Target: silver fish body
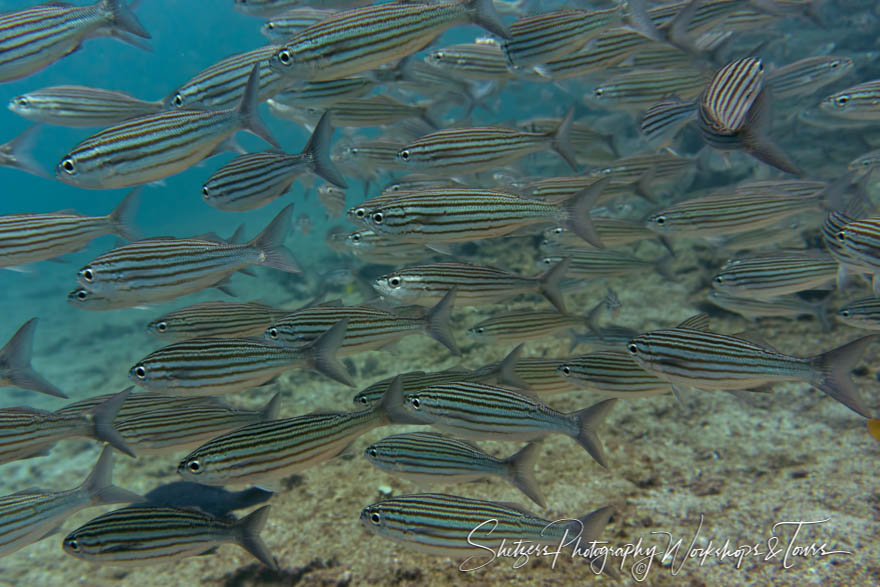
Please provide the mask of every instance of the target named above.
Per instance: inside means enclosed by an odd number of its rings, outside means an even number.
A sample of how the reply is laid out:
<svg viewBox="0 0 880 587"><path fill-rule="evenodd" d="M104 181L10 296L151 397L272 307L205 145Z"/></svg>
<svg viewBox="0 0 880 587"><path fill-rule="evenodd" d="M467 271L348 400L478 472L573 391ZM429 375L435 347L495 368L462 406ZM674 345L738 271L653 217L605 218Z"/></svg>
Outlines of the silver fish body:
<svg viewBox="0 0 880 587"><path fill-rule="evenodd" d="M7 104L10 110L22 117L35 122L70 127L109 126L133 118L160 112L164 106L160 101L142 101L122 92L82 86L65 86L48 87L15 97Z"/></svg>
<svg viewBox="0 0 880 587"><path fill-rule="evenodd" d="M216 301L198 304L179 309L164 315L150 322L147 327L150 332L162 338L181 340L199 337L251 337L259 336L273 323L290 312L257 302L240 303Z"/></svg>

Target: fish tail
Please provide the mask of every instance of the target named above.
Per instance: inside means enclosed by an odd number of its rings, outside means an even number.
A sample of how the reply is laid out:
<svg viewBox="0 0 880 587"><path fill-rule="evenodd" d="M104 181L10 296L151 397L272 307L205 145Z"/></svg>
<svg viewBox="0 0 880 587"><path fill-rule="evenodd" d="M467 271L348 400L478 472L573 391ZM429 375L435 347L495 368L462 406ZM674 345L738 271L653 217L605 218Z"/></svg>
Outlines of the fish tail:
<svg viewBox="0 0 880 587"><path fill-rule="evenodd" d="M802 176L803 172L769 136L767 132L770 118L770 104L766 91L761 91L750 108L742 133L742 143L746 151L755 158L773 167L798 176Z"/></svg>
<svg viewBox="0 0 880 587"><path fill-rule="evenodd" d="M237 522L236 527L239 532L239 541L240 546L250 553L265 565L273 569L279 569L277 560L272 554L260 536L262 530L266 523L271 506L266 505L252 512Z"/></svg>
<svg viewBox="0 0 880 587"><path fill-rule="evenodd" d="M452 310L455 298L455 289L453 286L434 307L429 309L425 315L426 325L426 333L449 349L455 355L460 355L461 353L456 343L452 332L450 320Z"/></svg>
<svg viewBox="0 0 880 587"><path fill-rule="evenodd" d="M265 126L259 115L258 108L260 102L259 99L260 70L261 64L257 62L254 66L249 76L245 90L238 108L239 115L241 120L242 128L254 134L280 150L280 145Z"/></svg>
<svg viewBox="0 0 880 587"><path fill-rule="evenodd" d="M291 273L301 273L301 268L291 252L282 245L291 222L293 205L289 204L277 214L275 218L248 244L263 252L264 258L259 264L263 266L277 269Z"/></svg>
<svg viewBox="0 0 880 587"><path fill-rule="evenodd" d="M533 442L528 444L505 461L509 467L510 475L509 481L539 506L545 508L546 502L538 486L534 473L534 468L540 453L540 442Z"/></svg>
<svg viewBox="0 0 880 587"><path fill-rule="evenodd" d="M108 219L113 229L113 233L126 240L133 241L139 238L138 231L134 223L134 218L136 214L140 199L141 188L139 187L132 190L128 194L109 215Z"/></svg>
<svg viewBox="0 0 880 587"><path fill-rule="evenodd" d="M571 145L570 138L574 114L574 106L572 106L556 128L548 134L552 140L552 149L563 158L573 171L577 171L578 167L575 153Z"/></svg>
<svg viewBox="0 0 880 587"><path fill-rule="evenodd" d="M850 374L861 358L866 348L876 340L880 335L869 335L852 341L837 348L811 358L809 362L814 368L814 377L812 385L864 417L871 417L870 411L858 393Z"/></svg>
<svg viewBox="0 0 880 587"><path fill-rule="evenodd" d="M572 544L583 544L592 542L599 538L615 512L614 506L605 506L594 511L579 518L575 521L569 522L566 527L570 535L579 537L578 541L572 542ZM603 564L603 555L599 554L594 557L587 557L588 562L595 565L595 568L600 568L602 573L614 578L618 578L617 574L612 565L607 565Z"/></svg>
<svg viewBox="0 0 880 587"><path fill-rule="evenodd" d="M302 153L310 161L313 173L330 183L344 189L348 187L343 175L330 158L330 140L334 129L331 122L331 115L325 111L315 127Z"/></svg>
<svg viewBox="0 0 880 587"><path fill-rule="evenodd" d="M567 228L595 247L605 248L590 217L590 212L596 205L599 196L610 181L609 176L599 180L562 203L562 212L560 221Z"/></svg>
<svg viewBox="0 0 880 587"><path fill-rule="evenodd" d="M33 370L30 363L32 354L33 340L38 319L34 318L24 323L0 351L0 364L4 365L11 386L38 392L57 397L64 398L68 396Z"/></svg>
<svg viewBox="0 0 880 587"><path fill-rule="evenodd" d="M281 393L277 392L261 410L262 421L266 421L273 420L278 418L280 407Z"/></svg>
<svg viewBox="0 0 880 587"><path fill-rule="evenodd" d="M595 429L604 419L613 407L617 400L615 399L608 399L586 408L573 413L579 429L576 439L599 464L607 468L607 461L603 446L596 433Z"/></svg>
<svg viewBox="0 0 880 587"><path fill-rule="evenodd" d="M475 24L504 39L509 39L510 35L495 7L493 0L465 0L470 12L471 20Z"/></svg>
<svg viewBox="0 0 880 587"><path fill-rule="evenodd" d="M9 165L37 176L45 178L51 177L41 164L34 158L33 152L38 134L44 126L37 124L29 127L15 138L8 143L7 145L11 152L11 162Z"/></svg>
<svg viewBox="0 0 880 587"><path fill-rule="evenodd" d="M564 258L538 278L538 284L539 292L557 309L562 313L566 313L564 299L559 286L571 262L569 258Z"/></svg>
<svg viewBox="0 0 880 587"><path fill-rule="evenodd" d="M373 411L382 412L389 423L398 424L424 424L424 422L416 418L404 408L404 394L402 377L398 374L391 382L388 389L374 407Z"/></svg>
<svg viewBox="0 0 880 587"><path fill-rule="evenodd" d="M150 33L146 30L126 3L122 0L102 0L100 7L109 16L110 24L116 31L121 32L129 33L145 39L151 38Z"/></svg>
<svg viewBox="0 0 880 587"><path fill-rule="evenodd" d="M354 386L347 374L347 370L337 358L337 353L344 340L347 327L348 319L343 319L335 324L311 343L312 357L312 366L318 372L332 379L350 387Z"/></svg>
<svg viewBox="0 0 880 587"><path fill-rule="evenodd" d="M132 388L130 387L125 390L111 397L94 408L91 413L94 438L107 443L114 448L133 458L136 456L113 425L119 411L130 394Z"/></svg>
<svg viewBox="0 0 880 587"><path fill-rule="evenodd" d="M530 385L517 374L516 368L524 343L520 343L502 360L498 368L497 377L499 383L503 386L523 390L530 390Z"/></svg>
<svg viewBox="0 0 880 587"><path fill-rule="evenodd" d="M101 505L119 503L135 503L144 501L143 497L127 490L112 485L112 459L113 449L107 445L103 450L93 470L83 483L80 488L88 497L92 505Z"/></svg>

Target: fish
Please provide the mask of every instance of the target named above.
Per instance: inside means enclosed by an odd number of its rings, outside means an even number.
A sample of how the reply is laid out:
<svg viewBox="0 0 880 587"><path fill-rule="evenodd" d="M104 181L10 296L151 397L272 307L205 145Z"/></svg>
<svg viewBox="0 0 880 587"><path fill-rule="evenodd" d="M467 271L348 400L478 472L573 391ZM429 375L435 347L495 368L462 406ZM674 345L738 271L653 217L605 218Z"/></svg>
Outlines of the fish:
<svg viewBox="0 0 880 587"><path fill-rule="evenodd" d="M270 42L278 44L283 42L308 27L316 24L335 14L335 10L322 9L307 7L301 7L284 11L266 21L259 30ZM291 2L292 6L297 3Z"/></svg>
<svg viewBox="0 0 880 587"><path fill-rule="evenodd" d="M258 410L243 410L220 404L189 405L184 408L158 409L134 416L116 419L115 428L126 444L140 455L153 455L166 454L195 448L204 442L229 431L257 422L272 420L277 418L280 404L280 393L276 393L264 407Z"/></svg>
<svg viewBox="0 0 880 587"><path fill-rule="evenodd" d="M283 419L254 424L218 437L197 448L181 461L177 470L184 479L210 485L250 483L280 479L335 458L360 436L378 427L393 423L404 424L417 423L402 410L402 389L399 380L395 379L379 402L368 408L352 412L319 412Z"/></svg>
<svg viewBox="0 0 880 587"><path fill-rule="evenodd" d="M179 309L164 315L147 324L148 331L162 338L168 338L176 340L184 340L200 337L254 337L262 335L268 327L290 312L257 302L240 303L216 301L197 304Z"/></svg>
<svg viewBox="0 0 880 587"><path fill-rule="evenodd" d="M836 316L839 321L850 326L870 330L880 330L880 299L873 297L858 300L848 303L842 307L836 312Z"/></svg>
<svg viewBox="0 0 880 587"><path fill-rule="evenodd" d="M328 218L335 218L340 216L345 210L346 193L345 189L328 183L320 186L317 191L318 200L326 211Z"/></svg>
<svg viewBox="0 0 880 587"><path fill-rule="evenodd" d="M846 57L824 56L819 56L802 59L783 67L773 69L766 74L765 85L775 99L781 99L812 94L819 89L836 81L851 72L854 67L853 61Z"/></svg>
<svg viewBox="0 0 880 587"><path fill-rule="evenodd" d="M453 25L471 23L476 24L503 38L509 38L509 33L496 11L491 0L454 0L430 4L394 2L342 11L327 19L305 29L286 41L285 45L277 50L269 61L271 68L285 76L313 81L336 79L361 73L403 58L424 48L437 36Z"/></svg>
<svg viewBox="0 0 880 587"><path fill-rule="evenodd" d="M429 191L401 195L373 206L368 203L350 209L347 213L350 219L378 233L392 236L396 239L428 245L433 248L442 246L446 243L465 242L507 235L518 229L535 224L551 222L560 223L594 246L601 248L603 244L595 231L589 212L609 180L601 180L558 205L495 190L470 188L436 188Z"/></svg>
<svg viewBox="0 0 880 587"><path fill-rule="evenodd" d="M670 265L673 258L669 255L655 259L647 260L623 253L608 249L601 250L578 248L565 248L552 255L540 257L538 263L543 266L553 266L565 259L569 260L567 273L568 277L587 278L602 278L629 275L636 273L655 272L666 279L674 280L674 275Z"/></svg>
<svg viewBox="0 0 880 587"><path fill-rule="evenodd" d="M849 375L861 358L865 350L877 339L877 335L870 335L853 340L839 347L812 357L802 358L783 354L768 346L752 342L744 338L680 326L675 328L650 331L632 339L627 345L627 351L646 370L680 387L686 386L706 390L719 389L733 391L746 390L783 381L804 382L818 389L860 415L870 418L870 411L861 398Z"/></svg>
<svg viewBox="0 0 880 587"><path fill-rule="evenodd" d="M654 240L672 252L671 246L663 236L651 231L643 224L623 219L604 217L594 217L592 221L602 243L607 247L612 247L628 245L646 240ZM540 246L542 251L550 254L564 250L582 247L584 243L576 234L562 226L557 226L544 230Z"/></svg>
<svg viewBox="0 0 880 587"><path fill-rule="evenodd" d="M33 122L74 128L104 126L109 126L133 118L157 113L165 108L161 101L148 101L140 100L123 92L76 85L59 85L40 89L17 96L9 101L8 109L20 116Z"/></svg>
<svg viewBox="0 0 880 587"><path fill-rule="evenodd" d="M610 350L575 356L557 362L556 372L563 378L577 382L580 387L597 390L609 396L619 398L635 398L672 393L672 386L666 380L644 369L627 352Z"/></svg>
<svg viewBox="0 0 880 587"><path fill-rule="evenodd" d="M472 443L429 432L414 432L390 436L368 446L364 452L365 457L376 467L391 474L402 477L421 486L442 483L463 483L493 476L502 478L521 491L541 508L546 507L546 502L541 494L534 476L534 466L540 454L540 443L531 443L510 457L502 459L489 455Z"/></svg>
<svg viewBox="0 0 880 587"><path fill-rule="evenodd" d="M257 235L248 243L238 244L215 240L162 238L140 240L114 249L96 258L79 270L78 277L81 286L90 292L122 301L129 306L172 299L225 283L229 276L252 265L259 265L295 274L301 271L291 252L282 245L290 224L293 205L288 205Z"/></svg>
<svg viewBox="0 0 880 587"><path fill-rule="evenodd" d="M503 545L526 544L532 547L560 548L573 547L584 551L592 541L598 540L614 511L611 507L600 508L580 518L556 522L540 518L518 506L444 494L415 494L401 496L377 502L364 508L360 514L361 524L370 532L422 552L465 560L461 570L476 570L488 563Z"/></svg>
<svg viewBox="0 0 880 587"><path fill-rule="evenodd" d="M216 518L223 518L229 516L232 511L251 507L269 500L274 494L270 491L256 487L252 487L241 491L229 491L221 487L217 487L184 481L175 481L158 486L145 494L143 498L145 505L165 507L196 508Z"/></svg>
<svg viewBox="0 0 880 587"><path fill-rule="evenodd" d="M587 324L587 317L555 311L521 310L504 312L491 316L467 330L467 335L478 341L499 343L512 342L519 343L553 335L562 330Z"/></svg>
<svg viewBox="0 0 880 587"><path fill-rule="evenodd" d="M765 300L782 295L813 289L828 288L828 284L835 279L838 269L837 261L828 254L807 251L803 253L787 252L735 259L727 262L712 278L713 288L731 295Z"/></svg>
<svg viewBox="0 0 880 587"><path fill-rule="evenodd" d="M24 9L0 13L0 82L16 80L30 75L45 68L78 49L86 39L102 36L110 36L137 46L142 46L126 36L131 35L148 40L150 36L124 0L99 0L93 4L86 6L76 6L59 2L49 2Z"/></svg>
<svg viewBox="0 0 880 587"><path fill-rule="evenodd" d="M56 177L64 183L87 189L109 189L129 187L157 181L181 172L205 159L238 130L246 130L258 136L275 147L281 148L260 120L258 112L258 66L254 66L238 107L219 111L189 110L167 111L131 119L103 130L76 145L56 166Z"/></svg>
<svg viewBox="0 0 880 587"><path fill-rule="evenodd" d="M422 388L438 383L445 383L466 380L474 374L472 370L457 368L453 368L442 371L434 372L416 371L401 373L394 376L377 381L357 393L352 399L355 406L367 408L374 405L380 401L393 382L398 376L403 394L417 391Z"/></svg>
<svg viewBox="0 0 880 587"><path fill-rule="evenodd" d="M114 428L114 420L128 394L127 390L113 396L87 413L76 413L60 414L27 407L20 407L0 409L0 464L44 455L58 442L67 438L82 437L108 443L112 447L135 459L135 455Z"/></svg>
<svg viewBox="0 0 880 587"><path fill-rule="evenodd" d="M0 498L0 557L11 554L24 547L39 541L54 533L65 520L85 508L120 503L137 503L143 501L143 497L112 484L112 448L106 447L102 452L92 471L80 485L72 489L54 492L40 489L30 489Z"/></svg>
<svg viewBox="0 0 880 587"><path fill-rule="evenodd" d="M252 338L198 338L174 343L151 353L131 367L128 377L136 384L156 393L196 395L215 395L242 391L267 384L286 371L297 368L310 368L346 385L352 385L343 366L336 360L336 352L344 339L346 331L346 320L341 320L310 343L296 347L288 347Z"/></svg>
<svg viewBox="0 0 880 587"><path fill-rule="evenodd" d="M861 83L830 95L820 102L819 109L829 115L847 120L866 121L875 121L880 120L880 80L873 80Z"/></svg>
<svg viewBox="0 0 880 587"><path fill-rule="evenodd" d="M60 398L68 397L63 391L43 377L32 368L31 363L34 336L38 322L38 318L31 318L20 327L0 350L0 386L29 390Z"/></svg>
<svg viewBox="0 0 880 587"><path fill-rule="evenodd" d="M705 89L706 81L702 75L690 68L664 68L662 69L642 69L621 73L606 80L596 86L590 99L599 105L619 108L641 110L670 95L674 95L687 100L695 98Z"/></svg>
<svg viewBox="0 0 880 587"><path fill-rule="evenodd" d="M264 17L273 16L284 13L290 10L296 10L297 5L301 4L302 0L234 0L235 9L245 14L252 16ZM336 9L365 3L365 0L323 0L321 4L326 7Z"/></svg>
<svg viewBox="0 0 880 587"><path fill-rule="evenodd" d="M866 173L880 166L880 149L876 149L858 157L849 163L848 168L851 171L856 171L860 173Z"/></svg>
<svg viewBox="0 0 880 587"><path fill-rule="evenodd" d="M828 331L831 327L828 317L828 309L829 297L817 303L812 303L793 295L781 296L766 300L732 296L722 291L709 291L707 295L710 302L724 309L741 315L752 320L765 317L784 317L795 318L802 315L812 315L822 326L823 330Z"/></svg>
<svg viewBox="0 0 880 587"><path fill-rule="evenodd" d="M529 294L536 293L542 295L561 312L566 312L563 298L558 286L568 267L568 261L564 260L538 277L526 277L494 268L460 263L439 263L405 268L376 278L372 284L379 294L404 304L433 305L449 291L455 287L456 302L458 306L492 304L523 293Z"/></svg>
<svg viewBox="0 0 880 587"><path fill-rule="evenodd" d="M42 125L33 125L26 129L16 137L0 145L0 167L6 167L23 171L44 178L49 178L50 176L40 163L35 159L32 153L38 135L42 128Z"/></svg>
<svg viewBox="0 0 880 587"><path fill-rule="evenodd" d="M138 231L134 224L134 219L140 199L139 190L132 190L109 215L98 217L91 217L69 211L35 214L15 214L0 216L0 267L18 266L54 258L84 249L91 240L106 234L113 234L127 240L137 240Z"/></svg>
<svg viewBox="0 0 880 587"><path fill-rule="evenodd" d="M879 297L880 287L880 249L877 238L880 233L880 218L874 217L856 219L846 224L836 235L837 244L842 247L845 253L849 256L859 265L865 268L866 272L871 273L874 295Z"/></svg>
<svg viewBox="0 0 880 587"><path fill-rule="evenodd" d="M433 385L404 396L404 408L418 423L429 424L443 432L468 438L524 441L528 442L542 439L551 434L561 434L573 437L603 468L608 465L604 449L595 431L613 407L616 399L605 400L582 410L569 413L558 412L531 395L491 385L465 381L463 382Z"/></svg>
<svg viewBox="0 0 880 587"><path fill-rule="evenodd" d="M380 348L393 343L411 334L424 333L439 342L455 355L461 354L451 330L450 319L456 290L452 289L444 295L438 303L420 315L414 317L380 309L364 306L321 305L302 309L289 314L265 330L265 339L269 342L278 343L284 346L296 346L309 343L334 324L344 319L347 324L345 335L338 350L339 355L343 356Z"/></svg>
<svg viewBox="0 0 880 587"><path fill-rule="evenodd" d="M112 511L89 521L67 535L61 544L67 554L86 561L112 566L136 566L165 564L188 557L206 554L227 543L238 545L271 569L278 569L278 563L259 535L267 521L271 506L263 506L238 520L220 519L194 508L186 508L137 505Z"/></svg>
<svg viewBox="0 0 880 587"><path fill-rule="evenodd" d="M445 175L455 175L480 171L506 165L526 155L549 149L555 151L573 171L578 169L577 160L569 139L573 122L573 107L554 130L538 133L503 127L477 127L445 129L430 133L402 147L397 154L397 160L408 168L425 173Z"/></svg>
<svg viewBox="0 0 880 587"><path fill-rule="evenodd" d="M520 357L524 343L521 343L500 361L486 364L474 370L466 377L462 377L458 381L475 381L542 395L564 393L582 389L579 385L558 375L556 367L563 359L548 357Z"/></svg>
<svg viewBox="0 0 880 587"><path fill-rule="evenodd" d="M340 99L328 105L308 105L296 104L288 106L270 99L268 103L272 114L276 117L311 126L323 116L329 116L334 126L343 127L372 127L392 125L397 122L413 118L422 119L433 126L432 116L437 106L433 104L406 104L388 96L377 95L372 96Z"/></svg>
<svg viewBox="0 0 880 587"><path fill-rule="evenodd" d="M342 100L362 97L370 93L379 84L379 80L369 74L364 75L323 81L306 82L289 87L271 98L274 104L287 108L310 106L316 107L327 106Z"/></svg>
<svg viewBox="0 0 880 587"><path fill-rule="evenodd" d="M344 236L341 243L341 247L344 252L348 252L368 262L396 265L417 261L431 255L432 251L422 244L418 243L403 242L383 234L367 229L355 231Z"/></svg>
<svg viewBox="0 0 880 587"><path fill-rule="evenodd" d="M605 347L609 350L619 349L632 338L640 333L640 332L629 327L614 325L609 325L611 326L595 328L582 334L571 331L572 340L569 349L570 351L579 345L584 345L592 347Z"/></svg>
<svg viewBox="0 0 880 587"><path fill-rule="evenodd" d="M453 45L429 51L424 59L427 64L440 70L467 79L493 81L507 81L523 75L511 70L508 58L500 44L496 42L490 42L487 38L486 42L465 43Z"/></svg>
<svg viewBox="0 0 880 587"><path fill-rule="evenodd" d="M286 193L296 179L305 173L313 174L341 188L346 188L347 184L344 177L330 159L330 139L333 132L329 117L326 113L318 123L301 153L292 155L282 152L270 151L242 155L225 164L204 183L201 190L203 200L214 208L227 211L245 211L262 207Z"/></svg>
<svg viewBox="0 0 880 587"><path fill-rule="evenodd" d="M173 410L183 411L190 406L219 406L224 404L217 396L204 396L188 397L146 392L147 393L133 393L134 386L130 386L123 391L129 392L117 413L116 418L120 421L130 418L135 418L154 411ZM55 411L56 414L79 414L88 415L94 408L112 398L118 394L105 394L91 397L68 404Z"/></svg>

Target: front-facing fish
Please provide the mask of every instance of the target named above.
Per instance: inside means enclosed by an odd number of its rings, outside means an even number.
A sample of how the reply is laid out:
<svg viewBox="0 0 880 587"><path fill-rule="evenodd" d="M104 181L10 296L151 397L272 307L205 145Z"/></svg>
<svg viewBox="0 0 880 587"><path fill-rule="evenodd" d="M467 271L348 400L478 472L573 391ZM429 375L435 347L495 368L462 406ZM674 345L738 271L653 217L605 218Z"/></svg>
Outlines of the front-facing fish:
<svg viewBox="0 0 880 587"><path fill-rule="evenodd" d="M238 130L248 130L276 147L280 147L258 117L258 66L254 66L238 108L216 111L184 110L163 112L136 118L110 127L84 140L71 150L57 165L56 177L64 183L90 189L109 189L133 186L160 180L183 171L208 157L227 139Z"/></svg>

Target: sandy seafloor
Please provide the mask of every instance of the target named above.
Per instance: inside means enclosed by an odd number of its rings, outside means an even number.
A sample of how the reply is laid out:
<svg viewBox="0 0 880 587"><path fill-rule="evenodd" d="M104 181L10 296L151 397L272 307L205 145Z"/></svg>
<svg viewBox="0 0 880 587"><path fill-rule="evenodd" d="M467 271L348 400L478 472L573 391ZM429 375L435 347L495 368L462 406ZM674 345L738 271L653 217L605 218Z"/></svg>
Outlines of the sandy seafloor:
<svg viewBox="0 0 880 587"><path fill-rule="evenodd" d="M607 504L618 510L601 538L617 546L639 542L659 549L644 584L875 585L880 581L880 547L877 536L880 508L876 465L880 445L868 435L864 419L804 384L779 384L769 393L755 393L744 401L724 392L686 392L679 404L671 395L620 401L600 431L612 466L605 471L570 438L551 435L543 445L536 478L549 503L545 518L577 517ZM356 441L350 454L312 469L278 489L263 537L284 568L277 574L262 568L243 550L227 544L215 554L155 567L119 568L95 566L65 555L60 546L62 535L109 508L91 508L66 521L62 532L0 560L0 577L6 585L100 585L483 584L496 583L566 585L614 581L593 576L582 560L537 560L514 570L511 560L500 560L475 573L461 573L452 559L415 553L366 532L357 520L362 507L383 498L379 488L390 487L394 495L418 492L418 487L373 469L361 454L366 445L404 427L377 429ZM54 316L41 301L63 289L40 278L63 267L43 264L36 275L4 274L2 279L23 289L21 315L41 314L34 365L77 398L126 388L129 365L160 344L142 326L162 310L92 313L61 310ZM606 280L624 304L616 323L646 329L677 323L700 308L703 272L695 270L710 254L704 245L682 246L676 240L675 282L654 275ZM425 356L437 357L431 369L478 365L501 358L510 347L480 344L466 338L463 331L481 318L478 309L465 308L455 311L455 329L465 356L459 361L425 336L412 336L391 351L369 352L348 361L360 386L398 372L425 368ZM49 456L2 466L5 493L35 486L56 489L74 487L87 473L99 453L95 442L72 440L58 444ZM320 409L351 409L353 391L309 372L291 371L272 386L226 398L248 408L263 404L277 388L283 391L282 417ZM828 521L802 529L794 544L851 552L823 557L746 557L738 569L734 558L681 559L702 522L694 547L767 543L777 522ZM797 321L765 320L758 330L781 351L804 356L826 350L863 333L839 324L825 334L813 319ZM117 454L115 476L118 484L140 493L176 479L180 454L132 459ZM498 479L487 482L431 487L437 491L533 506L513 487ZM870 348L855 379L871 406L880 404L880 344ZM261 270L257 279L235 276L235 285L264 299L284 299L278 276ZM513 239L488 247L489 259L506 251L507 267L532 257L531 244ZM605 283L593 283L567 295L570 310L585 311L603 296ZM564 336L529 343L523 356L567 356L569 338ZM601 396L585 391L550 397L547 402L564 412L591 405ZM65 402L7 390L6 401L57 409ZM735 333L751 326L743 318L713 316L713 330ZM661 560L668 535L684 544L675 562ZM514 444L485 443L497 456L513 454ZM622 566L623 583L635 584L631 558ZM217 297L205 292L179 301L176 306ZM789 544L791 528L777 531L780 549ZM519 297L509 307L547 304ZM81 332L74 323L57 324L62 317L81 319ZM661 252L643 244L645 257Z"/></svg>

